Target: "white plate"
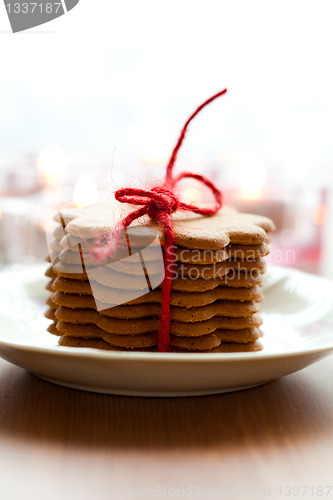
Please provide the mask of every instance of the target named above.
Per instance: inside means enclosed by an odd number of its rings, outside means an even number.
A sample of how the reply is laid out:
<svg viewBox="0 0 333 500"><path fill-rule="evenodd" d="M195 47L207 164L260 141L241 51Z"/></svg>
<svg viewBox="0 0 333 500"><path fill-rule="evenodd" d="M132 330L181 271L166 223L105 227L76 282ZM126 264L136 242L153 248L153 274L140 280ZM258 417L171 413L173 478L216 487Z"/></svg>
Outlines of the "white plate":
<svg viewBox="0 0 333 500"><path fill-rule="evenodd" d="M183 396L212 394L238 390L256 386L297 371L333 352L333 283L322 278L295 270L270 266L265 281L265 300L263 306L264 330L264 351L251 353L201 354L122 352L111 352L86 348L58 347L56 337L46 332L49 321L43 317L45 290L44 267L38 266L0 272L0 355L9 362L26 369L47 380L63 385L79 389L105 393L142 396Z"/></svg>

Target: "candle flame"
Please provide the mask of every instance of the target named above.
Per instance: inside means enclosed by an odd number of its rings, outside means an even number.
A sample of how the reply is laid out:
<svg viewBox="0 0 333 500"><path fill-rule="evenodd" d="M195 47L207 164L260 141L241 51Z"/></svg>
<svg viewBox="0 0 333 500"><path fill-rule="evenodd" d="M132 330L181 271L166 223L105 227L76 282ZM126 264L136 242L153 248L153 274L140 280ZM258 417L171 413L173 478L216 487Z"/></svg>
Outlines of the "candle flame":
<svg viewBox="0 0 333 500"><path fill-rule="evenodd" d="M170 146L167 141L162 137L155 131L151 131L147 136L141 140L141 156L143 161L150 166L159 164L164 163L168 160L170 153Z"/></svg>
<svg viewBox="0 0 333 500"><path fill-rule="evenodd" d="M313 214L313 220L316 225L322 225L326 221L327 215L327 209L324 203L319 203L315 208Z"/></svg>
<svg viewBox="0 0 333 500"><path fill-rule="evenodd" d="M201 192L198 188L194 187L189 187L184 189L181 195L181 201L187 204L191 204L200 205L201 200L202 196Z"/></svg>
<svg viewBox="0 0 333 500"><path fill-rule="evenodd" d="M78 179L75 185L73 193L73 202L76 207L81 208L85 207L92 204L96 202L98 198L97 182L93 174L88 172L81 174Z"/></svg>
<svg viewBox="0 0 333 500"><path fill-rule="evenodd" d="M259 157L255 155L248 155L243 157L238 170L240 189L240 197L247 200L257 200L261 198L266 182L267 174L265 162Z"/></svg>
<svg viewBox="0 0 333 500"><path fill-rule="evenodd" d="M67 162L66 156L63 150L56 146L46 146L40 153L37 159L37 166L40 180L44 186L49 187L53 187L58 186L64 181L66 176Z"/></svg>

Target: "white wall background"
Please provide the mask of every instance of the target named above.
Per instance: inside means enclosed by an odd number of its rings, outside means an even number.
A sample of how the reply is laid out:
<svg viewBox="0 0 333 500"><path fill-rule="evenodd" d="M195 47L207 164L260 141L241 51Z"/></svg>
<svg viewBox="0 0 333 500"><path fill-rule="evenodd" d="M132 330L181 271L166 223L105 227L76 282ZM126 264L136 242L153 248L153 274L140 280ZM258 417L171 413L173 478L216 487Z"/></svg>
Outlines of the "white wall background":
<svg viewBox="0 0 333 500"><path fill-rule="evenodd" d="M48 144L57 144L65 149L73 165L111 162L114 146L120 152L119 159L133 175L138 173L138 155L147 158L164 158L172 147L182 124L194 107L211 94L226 86L229 90L228 95L212 106L194 123L184 149L183 158L195 158L196 168L202 168L210 162L215 162L233 148L260 155L272 167L297 178L305 173L316 178L322 171L330 183L333 160L333 77L332 62L333 40L333 1L263 0L240 1L208 0L169 0L165 2L153 0L97 0L80 0L78 6L66 15L39 28L25 33L11 34L4 6L0 4L0 168L8 155L39 151Z"/></svg>

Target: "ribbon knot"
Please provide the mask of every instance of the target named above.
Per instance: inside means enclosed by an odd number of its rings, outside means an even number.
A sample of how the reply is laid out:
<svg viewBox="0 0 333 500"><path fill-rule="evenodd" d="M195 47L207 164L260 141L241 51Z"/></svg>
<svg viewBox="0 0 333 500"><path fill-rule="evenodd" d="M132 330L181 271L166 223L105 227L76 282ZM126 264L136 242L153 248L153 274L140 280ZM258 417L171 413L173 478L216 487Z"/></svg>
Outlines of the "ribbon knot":
<svg viewBox="0 0 333 500"><path fill-rule="evenodd" d="M175 243L174 229L169 216L177 210L190 211L203 215L213 215L222 207L222 193L210 180L199 174L184 172L174 178L172 172L178 153L184 139L188 125L199 112L212 101L226 93L226 88L207 100L197 108L184 125L177 143L173 151L166 169L166 174L164 183L149 190L130 188L123 188L115 191L115 197L119 202L132 204L142 207L128 215L118 223L115 229L115 235L120 227L126 228L135 220L146 214L163 228L164 236L163 246L165 275L162 286L162 308L158 338L158 351L163 352L169 351L170 335L170 305L171 283L175 262L175 254L173 250ZM214 206L210 208L203 208L181 202L173 191L177 183L184 178L192 178L203 183L211 190L215 200Z"/></svg>
<svg viewBox="0 0 333 500"><path fill-rule="evenodd" d="M154 219L154 215L162 211L167 213L171 214L177 211L180 205L180 201L178 197L171 191L161 186L160 187L156 187L151 190L155 196L151 201L149 205L148 214L150 217Z"/></svg>
<svg viewBox="0 0 333 500"><path fill-rule="evenodd" d="M178 210L181 204L179 198L171 191L161 186L157 186L157 187L147 190L135 188L124 188L120 189L115 192L115 197L119 202L132 204L135 205L142 205L144 213L148 213L149 217L156 221L156 220L161 213L171 214Z"/></svg>

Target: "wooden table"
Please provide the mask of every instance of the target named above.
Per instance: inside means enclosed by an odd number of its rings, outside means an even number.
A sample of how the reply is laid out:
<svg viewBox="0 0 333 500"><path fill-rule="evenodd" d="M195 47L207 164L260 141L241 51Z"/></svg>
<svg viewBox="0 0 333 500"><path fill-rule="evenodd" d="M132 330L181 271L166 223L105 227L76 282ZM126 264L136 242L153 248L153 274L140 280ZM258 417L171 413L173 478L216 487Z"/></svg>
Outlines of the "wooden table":
<svg viewBox="0 0 333 500"><path fill-rule="evenodd" d="M64 500L68 499L177 498L318 498L333 498L333 355L304 370L261 387L240 392L203 397L159 399L155 398L135 398L88 393L57 386L41 380L25 371L0 360L0 500L19 499Z"/></svg>

